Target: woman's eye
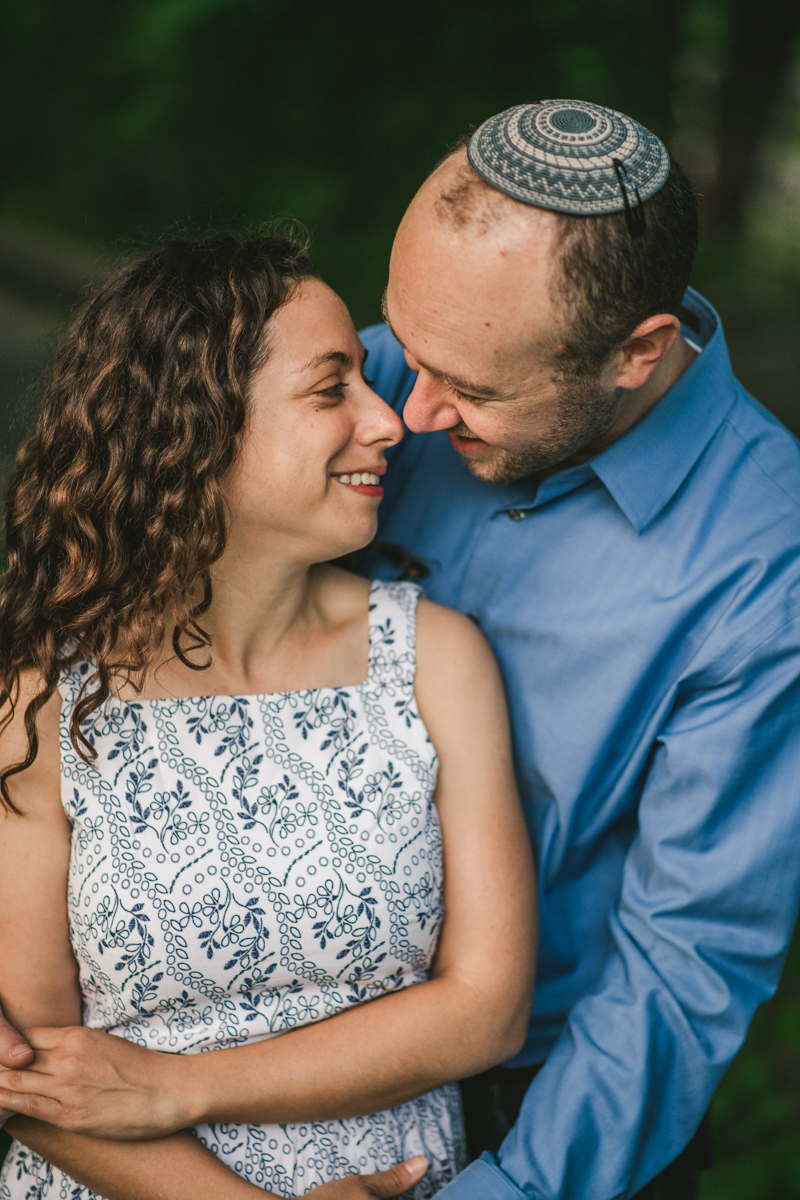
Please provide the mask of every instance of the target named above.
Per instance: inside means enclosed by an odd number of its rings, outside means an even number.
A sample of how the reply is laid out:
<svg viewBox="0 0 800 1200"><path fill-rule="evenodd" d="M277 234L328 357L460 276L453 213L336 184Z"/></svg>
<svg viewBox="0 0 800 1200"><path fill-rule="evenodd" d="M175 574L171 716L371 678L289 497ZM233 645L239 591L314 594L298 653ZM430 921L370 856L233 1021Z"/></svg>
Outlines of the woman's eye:
<svg viewBox="0 0 800 1200"><path fill-rule="evenodd" d="M344 398L344 392L348 385L342 382L339 382L331 387L322 390L317 394L330 398L340 400Z"/></svg>

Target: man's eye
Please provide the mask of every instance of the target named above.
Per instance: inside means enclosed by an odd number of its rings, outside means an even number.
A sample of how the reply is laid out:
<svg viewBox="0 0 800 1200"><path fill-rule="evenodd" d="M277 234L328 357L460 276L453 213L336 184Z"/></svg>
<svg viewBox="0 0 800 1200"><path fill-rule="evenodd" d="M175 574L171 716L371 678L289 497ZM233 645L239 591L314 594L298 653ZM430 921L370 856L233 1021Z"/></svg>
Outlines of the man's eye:
<svg viewBox="0 0 800 1200"><path fill-rule="evenodd" d="M461 400L471 403L477 403L476 398L465 393L455 387L451 387L451 391Z"/></svg>

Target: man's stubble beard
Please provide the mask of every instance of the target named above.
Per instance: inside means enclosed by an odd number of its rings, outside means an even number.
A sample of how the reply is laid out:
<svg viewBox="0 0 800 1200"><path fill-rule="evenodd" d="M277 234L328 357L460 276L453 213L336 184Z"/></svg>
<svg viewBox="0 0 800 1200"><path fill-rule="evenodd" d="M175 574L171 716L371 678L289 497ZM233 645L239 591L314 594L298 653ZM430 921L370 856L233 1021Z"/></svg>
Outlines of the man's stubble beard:
<svg viewBox="0 0 800 1200"><path fill-rule="evenodd" d="M535 475L550 472L590 445L608 431L617 416L620 401L618 389L606 390L601 387L598 376L583 377L562 375L557 378L558 409L551 429L534 443L514 453L495 446L481 460L460 454L462 461L474 476L488 483L507 484ZM469 436L472 431L462 422L450 431L460 436Z"/></svg>

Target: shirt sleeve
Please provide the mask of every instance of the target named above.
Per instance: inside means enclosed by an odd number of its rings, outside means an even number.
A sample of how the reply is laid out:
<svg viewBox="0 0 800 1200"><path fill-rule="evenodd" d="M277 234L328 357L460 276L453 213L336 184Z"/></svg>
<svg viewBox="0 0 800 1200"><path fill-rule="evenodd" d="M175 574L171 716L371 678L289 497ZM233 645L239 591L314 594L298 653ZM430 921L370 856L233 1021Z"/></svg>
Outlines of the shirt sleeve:
<svg viewBox="0 0 800 1200"><path fill-rule="evenodd" d="M779 624L727 671L710 669L677 690L671 714L655 744L639 802L637 833L625 862L619 901L611 919L611 951L592 990L574 1006L558 1040L528 1092L518 1122L501 1146L499 1156L484 1155L441 1192L449 1200L519 1200L522 1196L548 1200L602 1200L633 1195L680 1153L695 1132L724 1071L740 1047L755 1009L775 991L797 915L800 867L800 614Z"/></svg>

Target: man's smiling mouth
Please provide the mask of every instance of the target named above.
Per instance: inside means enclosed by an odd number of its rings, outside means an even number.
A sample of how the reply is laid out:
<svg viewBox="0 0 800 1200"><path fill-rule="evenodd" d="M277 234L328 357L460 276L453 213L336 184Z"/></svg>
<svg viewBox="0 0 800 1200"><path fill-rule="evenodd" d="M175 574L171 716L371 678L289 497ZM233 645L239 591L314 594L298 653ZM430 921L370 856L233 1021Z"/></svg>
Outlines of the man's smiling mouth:
<svg viewBox="0 0 800 1200"><path fill-rule="evenodd" d="M489 444L481 439L471 432L463 433L448 429L447 434L449 440L456 451L461 454L474 455L482 452Z"/></svg>

